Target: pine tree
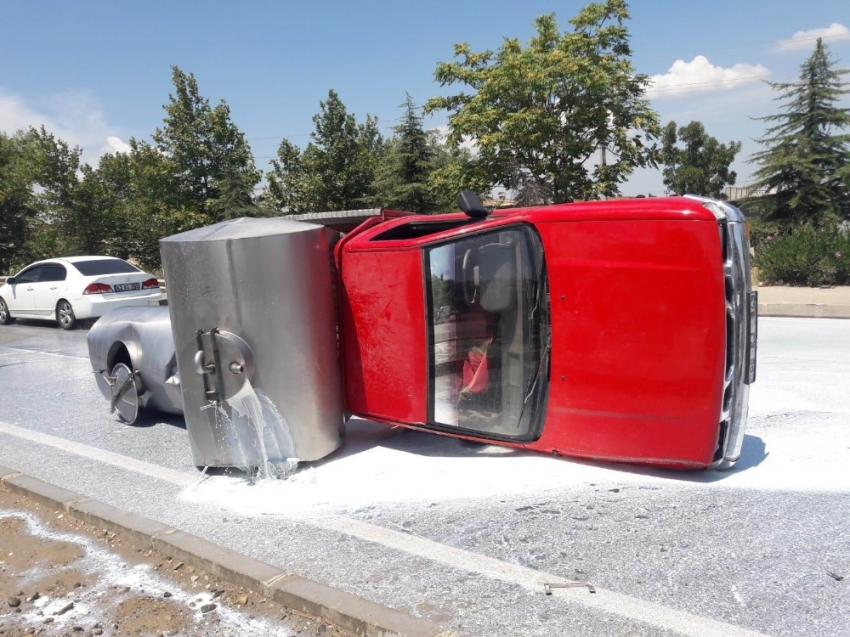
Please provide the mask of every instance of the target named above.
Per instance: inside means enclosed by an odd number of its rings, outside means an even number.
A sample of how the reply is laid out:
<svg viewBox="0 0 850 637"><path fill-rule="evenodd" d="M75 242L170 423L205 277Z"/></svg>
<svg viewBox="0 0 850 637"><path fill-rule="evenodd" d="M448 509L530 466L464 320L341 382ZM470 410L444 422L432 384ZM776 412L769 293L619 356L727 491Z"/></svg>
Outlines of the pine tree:
<svg viewBox="0 0 850 637"><path fill-rule="evenodd" d="M802 64L799 79L792 83L769 83L773 89L782 92L775 100L784 101L783 112L758 119L772 124L758 142L767 148L751 156L749 161L760 166L755 172L756 188L767 190L769 194L752 201L752 205L768 220L801 224L823 225L850 215L850 136L841 132L850 125L850 109L837 106L843 95L850 93L842 79L850 69L834 69L835 63L819 37L813 54Z"/></svg>
<svg viewBox="0 0 850 637"><path fill-rule="evenodd" d="M390 141L383 161L376 178L377 202L384 207L420 213L432 212L436 205L429 186L429 177L434 168L434 148L429 142L428 135L422 127L422 118L417 112L417 107L408 93L405 102L400 106L406 110L400 124L394 128L394 138Z"/></svg>

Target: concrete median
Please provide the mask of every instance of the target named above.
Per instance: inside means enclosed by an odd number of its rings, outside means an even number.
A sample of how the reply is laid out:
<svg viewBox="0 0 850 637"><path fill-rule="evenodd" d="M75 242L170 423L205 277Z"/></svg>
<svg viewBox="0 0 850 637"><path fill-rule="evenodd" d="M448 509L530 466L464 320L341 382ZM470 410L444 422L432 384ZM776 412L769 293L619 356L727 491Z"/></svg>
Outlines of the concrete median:
<svg viewBox="0 0 850 637"><path fill-rule="evenodd" d="M759 296L759 316L770 317L829 318L850 318L850 286L841 286L829 288L806 288L783 286L765 286L757 288Z"/></svg>

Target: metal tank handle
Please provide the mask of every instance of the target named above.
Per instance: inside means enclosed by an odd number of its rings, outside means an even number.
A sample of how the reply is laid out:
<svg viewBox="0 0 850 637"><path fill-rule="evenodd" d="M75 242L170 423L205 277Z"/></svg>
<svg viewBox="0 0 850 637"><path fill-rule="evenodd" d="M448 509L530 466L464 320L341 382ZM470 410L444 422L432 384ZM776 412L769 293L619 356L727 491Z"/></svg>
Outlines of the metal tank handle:
<svg viewBox="0 0 850 637"><path fill-rule="evenodd" d="M196 373L200 375L208 374L213 372L214 370L206 368L204 367L205 360L205 355L203 350L199 350L194 357L194 364Z"/></svg>
<svg viewBox="0 0 850 637"><path fill-rule="evenodd" d="M212 404L219 404L233 394L253 376L254 368L253 352L248 344L243 339L232 333L215 328L208 330L197 330L194 345L197 349L192 358L195 372L203 378L204 397ZM243 378L234 385L229 374ZM211 350L213 362L207 362L207 354ZM208 336L208 350L205 346L204 336Z"/></svg>

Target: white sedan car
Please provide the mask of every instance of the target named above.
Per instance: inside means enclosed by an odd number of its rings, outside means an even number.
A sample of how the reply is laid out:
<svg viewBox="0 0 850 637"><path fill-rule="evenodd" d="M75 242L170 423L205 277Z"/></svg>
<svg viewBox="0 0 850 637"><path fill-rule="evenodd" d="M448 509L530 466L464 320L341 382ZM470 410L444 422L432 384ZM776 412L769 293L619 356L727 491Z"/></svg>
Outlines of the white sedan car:
<svg viewBox="0 0 850 637"><path fill-rule="evenodd" d="M98 318L113 308L138 305L158 304L161 294L157 278L118 258L97 256L86 256L44 260L31 264L13 277L9 277L0 289L0 325L5 325L17 318L56 320L65 330L73 329L79 320Z"/></svg>

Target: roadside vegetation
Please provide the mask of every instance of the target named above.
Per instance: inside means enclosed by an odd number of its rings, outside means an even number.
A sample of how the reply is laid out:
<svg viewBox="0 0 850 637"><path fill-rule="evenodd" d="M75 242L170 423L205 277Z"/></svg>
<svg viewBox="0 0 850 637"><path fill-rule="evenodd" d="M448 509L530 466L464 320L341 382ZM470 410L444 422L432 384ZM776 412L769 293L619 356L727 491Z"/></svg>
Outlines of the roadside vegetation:
<svg viewBox="0 0 850 637"><path fill-rule="evenodd" d="M843 77L850 73L850 69L838 70L827 48L819 38L814 53L802 64L798 81L786 83L770 83L781 103L781 112L760 119L769 125L764 137L757 141L765 147L749 159L757 166L755 187L763 189L768 193L742 202L744 209L752 215L755 228L756 263L764 283L818 286L850 283L850 158L850 135L845 132L850 126L850 109L840 107L840 100L850 92Z"/></svg>
<svg viewBox="0 0 850 637"><path fill-rule="evenodd" d="M82 162L80 150L42 128L0 134L0 273L10 273L28 262L62 254L100 254L132 259L150 271L160 269L158 240L166 236L233 217L285 215L316 211L382 207L428 214L456 209L455 194L465 188L484 193L506 188L519 206L621 196L620 187L636 168L663 168L664 184L671 194L691 193L720 198L737 177L730 167L741 148L740 141L719 141L699 122L662 124L646 95L650 78L634 71L628 28L629 12L626 0L606 0L586 5L562 30L553 13L535 19L535 35L526 43L508 37L497 51L474 51L469 44L456 44L453 61L437 63L434 79L445 91L420 106L406 93L397 123L386 137L378 118L350 113L339 94L331 88L313 119L314 129L304 147L284 138L266 170L257 166L248 141L233 120L226 100L214 105L202 95L195 76L174 66L172 71L173 92L164 106L164 122L146 139L130 139L128 151L102 155L95 166ZM769 195L738 202L753 219L758 263L765 281L795 284L833 284L846 281L846 267L841 265L842 223L850 219L850 136L843 134L850 121L850 111L836 104L848 91L821 41L802 69L799 82L772 85L784 102L779 113L765 117L764 150L753 156L758 183ZM426 131L423 115L445 113L448 126ZM797 245L815 256L789 261Z"/></svg>

